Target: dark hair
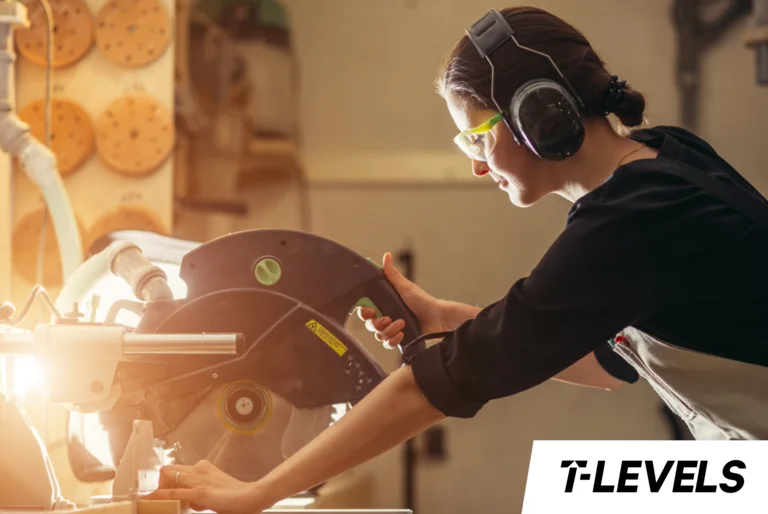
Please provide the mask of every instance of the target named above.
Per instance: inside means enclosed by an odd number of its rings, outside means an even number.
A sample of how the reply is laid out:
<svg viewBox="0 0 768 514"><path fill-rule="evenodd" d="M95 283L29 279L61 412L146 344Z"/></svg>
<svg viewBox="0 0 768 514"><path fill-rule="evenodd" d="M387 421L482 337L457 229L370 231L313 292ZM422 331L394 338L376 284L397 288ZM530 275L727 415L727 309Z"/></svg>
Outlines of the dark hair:
<svg viewBox="0 0 768 514"><path fill-rule="evenodd" d="M612 111L625 127L640 126L644 120L645 99L643 95L625 84L618 98L610 87L617 83L583 34L561 19L541 9L530 7L517 7L500 10L502 14L515 32L515 37L521 45L549 55L580 97L585 106L584 115L588 117L603 116ZM482 59L468 37L464 36L457 44L440 72L437 82L438 93L444 97L452 95L462 98L481 108L495 108L491 95L491 70L486 60ZM515 90L526 81L536 78L547 78L561 82L559 75L546 58L519 48L511 41L494 52L491 57L496 71L494 95L502 108L509 106Z"/></svg>

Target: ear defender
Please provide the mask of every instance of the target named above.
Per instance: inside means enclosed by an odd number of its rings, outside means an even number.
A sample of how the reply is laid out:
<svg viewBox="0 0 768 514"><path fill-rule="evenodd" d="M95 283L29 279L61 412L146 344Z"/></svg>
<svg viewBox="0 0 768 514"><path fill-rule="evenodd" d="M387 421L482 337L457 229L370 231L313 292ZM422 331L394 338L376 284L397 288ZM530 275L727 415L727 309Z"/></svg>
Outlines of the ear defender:
<svg viewBox="0 0 768 514"><path fill-rule="evenodd" d="M543 159L551 161L562 161L574 155L582 146L585 135L582 113L584 104L551 58L546 54L520 45L516 39L513 30L499 11L494 8L465 31L481 57L489 63L492 75L491 97L498 110L503 113L505 122L512 132L518 144L525 144L534 154ZM547 79L537 79L526 82L516 90L507 109L502 109L494 96L495 68L490 55L509 40L521 49L536 54L548 60L561 78L562 83Z"/></svg>
<svg viewBox="0 0 768 514"><path fill-rule="evenodd" d="M523 84L514 94L509 107L509 116L514 129L518 132L517 137L523 142L538 156L546 160L555 161L565 160L575 154L582 146L585 135L585 131L579 106L570 93L559 83L546 79L536 79Z"/></svg>

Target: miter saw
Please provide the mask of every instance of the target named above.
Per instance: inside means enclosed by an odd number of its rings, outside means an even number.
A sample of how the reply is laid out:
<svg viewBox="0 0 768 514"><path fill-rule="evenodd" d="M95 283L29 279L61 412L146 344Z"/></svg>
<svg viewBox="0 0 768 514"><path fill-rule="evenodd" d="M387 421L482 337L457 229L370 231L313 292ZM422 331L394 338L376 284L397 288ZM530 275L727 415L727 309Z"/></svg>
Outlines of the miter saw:
<svg viewBox="0 0 768 514"><path fill-rule="evenodd" d="M46 356L46 376L56 384L50 399L78 413L98 413L108 435L114 463L120 463L141 422L151 424L152 437L177 463L194 464L204 458L239 480L256 481L306 444L373 389L387 376L370 352L348 332L344 324L357 307L370 306L385 315L406 320L405 340L419 340L418 322L376 264L337 243L315 235L289 230L251 230L228 235L199 245L145 233L118 233L106 248L87 260L64 287L57 308L79 297L102 271L113 273L128 282L139 302L124 300L114 303L104 322L96 323L61 316L49 325L39 325L33 334L0 334L0 351L23 352L25 345L37 341L37 354ZM187 297L173 299L163 271L149 261L175 252L182 255L179 276L187 285ZM114 321L122 308L141 315L136 327L123 327ZM423 341L406 347L405 352L418 352L424 345Z"/></svg>

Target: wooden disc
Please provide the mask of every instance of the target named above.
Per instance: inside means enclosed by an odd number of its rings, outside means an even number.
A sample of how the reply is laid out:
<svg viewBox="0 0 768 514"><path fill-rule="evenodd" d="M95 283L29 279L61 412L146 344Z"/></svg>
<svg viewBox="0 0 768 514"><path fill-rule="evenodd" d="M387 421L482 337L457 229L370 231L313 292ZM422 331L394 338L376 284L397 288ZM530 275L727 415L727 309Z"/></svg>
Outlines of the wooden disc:
<svg viewBox="0 0 768 514"><path fill-rule="evenodd" d="M167 49L171 39L171 32L170 18L163 5L157 0L110 0L97 12L95 35L97 48L106 59L119 65L132 68L144 66L158 59Z"/></svg>
<svg viewBox="0 0 768 514"><path fill-rule="evenodd" d="M52 68L61 68L73 65L87 54L93 44L94 38L94 19L86 3L82 0L49 0L54 22L54 38ZM27 6L30 28L20 28L15 30L15 39L18 50L26 59L39 66L45 66L47 58L47 39L48 23L45 11L40 0L28 0L23 3Z"/></svg>
<svg viewBox="0 0 768 514"><path fill-rule="evenodd" d="M50 146L57 159L58 168L61 175L65 176L77 170L93 154L95 147L94 127L89 115L77 102L63 98L54 98L51 102L51 142ZM31 134L41 142L45 142L45 100L38 100L28 104L18 112L19 118L30 126Z"/></svg>
<svg viewBox="0 0 768 514"><path fill-rule="evenodd" d="M119 99L109 105L96 124L96 140L98 156L110 167L116 171L128 175L136 176L149 174L159 168L170 155L174 144L174 129L172 115L156 101L149 96L127 96Z"/></svg>
<svg viewBox="0 0 768 514"><path fill-rule="evenodd" d="M167 235L169 232L156 212L145 206L125 204L117 208L102 215L91 228L86 238L84 236L86 252L102 236L111 232L123 230L141 230L154 232Z"/></svg>
<svg viewBox="0 0 768 514"><path fill-rule="evenodd" d="M21 219L17 225L13 235L12 245L12 255L13 269L28 282L34 284L38 283L37 271L40 239L43 216L43 208L28 214ZM54 225L48 213L46 217L42 283L45 287L57 287L62 285L61 260ZM83 238L85 232L81 220L77 219L78 228Z"/></svg>

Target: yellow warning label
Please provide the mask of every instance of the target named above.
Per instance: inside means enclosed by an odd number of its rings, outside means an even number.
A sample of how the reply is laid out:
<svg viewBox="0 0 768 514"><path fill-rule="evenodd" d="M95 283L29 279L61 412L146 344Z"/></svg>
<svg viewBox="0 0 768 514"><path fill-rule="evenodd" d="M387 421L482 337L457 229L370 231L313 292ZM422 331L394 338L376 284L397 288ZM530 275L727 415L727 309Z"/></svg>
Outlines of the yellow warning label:
<svg viewBox="0 0 768 514"><path fill-rule="evenodd" d="M316 335L340 356L342 356L347 352L347 347L335 336L317 321L315 320L311 320L305 324L307 328Z"/></svg>

